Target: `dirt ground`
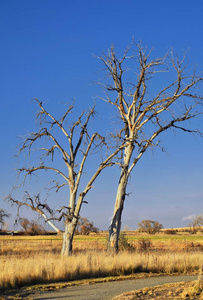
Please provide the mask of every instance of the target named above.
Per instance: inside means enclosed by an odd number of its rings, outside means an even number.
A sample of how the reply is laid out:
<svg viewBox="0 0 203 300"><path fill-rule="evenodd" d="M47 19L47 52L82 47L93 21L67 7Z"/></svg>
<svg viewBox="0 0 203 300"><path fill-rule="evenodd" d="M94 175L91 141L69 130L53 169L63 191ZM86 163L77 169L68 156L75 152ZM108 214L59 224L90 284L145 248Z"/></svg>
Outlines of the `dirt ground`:
<svg viewBox="0 0 203 300"><path fill-rule="evenodd" d="M136 299L145 300L149 300L153 299L160 300L165 300L172 299L176 300L183 299L190 300L188 299L195 300L202 300L203 298L203 292L202 288L203 282L190 282L188 283L177 283L167 284L160 286L149 288L145 288L141 290L134 291L125 293L112 299L113 300L132 300Z"/></svg>

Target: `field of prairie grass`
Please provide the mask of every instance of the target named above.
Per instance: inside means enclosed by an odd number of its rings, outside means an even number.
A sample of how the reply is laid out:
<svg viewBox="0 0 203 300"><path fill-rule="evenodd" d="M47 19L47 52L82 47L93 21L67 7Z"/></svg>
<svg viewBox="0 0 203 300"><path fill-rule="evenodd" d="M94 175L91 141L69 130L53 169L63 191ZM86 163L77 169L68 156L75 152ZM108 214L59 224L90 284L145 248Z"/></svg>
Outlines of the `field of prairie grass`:
<svg viewBox="0 0 203 300"><path fill-rule="evenodd" d="M114 276L128 275L140 272L152 273L186 273L197 272L202 267L203 261L203 236L186 235L168 236L160 234L155 236L150 236L143 234L132 233L125 233L131 246L129 251L125 250L116 255L109 255L106 251L106 237L107 233L101 233L96 235L84 236L76 236L74 240L74 251L72 256L68 257L61 257L60 252L62 244L62 236L37 236L33 237L27 236L0 236L0 289L5 289L40 283L46 283L67 281L71 281L81 279ZM142 246L146 244L148 240L147 249Z"/></svg>

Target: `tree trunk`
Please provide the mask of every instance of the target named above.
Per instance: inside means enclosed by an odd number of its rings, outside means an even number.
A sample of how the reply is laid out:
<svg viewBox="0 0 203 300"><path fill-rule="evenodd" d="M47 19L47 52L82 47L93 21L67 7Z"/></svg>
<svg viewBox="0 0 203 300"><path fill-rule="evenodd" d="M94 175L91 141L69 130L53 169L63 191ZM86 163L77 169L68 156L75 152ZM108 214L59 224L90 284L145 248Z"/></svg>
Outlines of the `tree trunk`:
<svg viewBox="0 0 203 300"><path fill-rule="evenodd" d="M109 229L109 236L108 247L108 251L111 252L117 253L119 249L118 244L120 231L121 225L121 217L124 205L125 196L126 194L127 178L125 178L123 177L120 182L118 187L115 205L114 211L111 223Z"/></svg>
<svg viewBox="0 0 203 300"><path fill-rule="evenodd" d="M68 256L72 254L72 244L76 227L78 223L79 215L83 200L84 197L87 192L88 191L84 191L86 192L80 193L78 201L76 205L75 207L74 205L74 211L73 209L71 210L72 214L73 218L72 216L71 222L67 220L65 224L65 230L63 236L63 243L61 253L64 256ZM71 202L73 203L77 202L75 201L76 202ZM74 196L75 198L75 195Z"/></svg>
<svg viewBox="0 0 203 300"><path fill-rule="evenodd" d="M134 147L131 143L125 150L124 160L117 191L116 199L115 204L114 211L111 223L109 227L109 236L108 247L108 251L111 252L117 253L119 249L118 243L121 226L121 218L124 205L124 202L126 194L126 188L127 186L129 173L128 172L130 160L133 152Z"/></svg>
<svg viewBox="0 0 203 300"><path fill-rule="evenodd" d="M70 177L72 178L72 185L70 188L70 197L69 204L70 210L68 213L70 219L65 221L65 230L63 234L63 242L62 246L61 255L66 256L68 256L72 254L72 246L74 235L78 220L76 216L75 210L76 196L76 192L74 192L74 182L73 173ZM72 171L72 169L70 169L70 174Z"/></svg>
<svg viewBox="0 0 203 300"><path fill-rule="evenodd" d="M61 253L64 256L68 256L72 254L72 244L75 231L77 224L77 219L75 218L73 218L71 222L67 222L65 226L65 230L63 236L63 243Z"/></svg>

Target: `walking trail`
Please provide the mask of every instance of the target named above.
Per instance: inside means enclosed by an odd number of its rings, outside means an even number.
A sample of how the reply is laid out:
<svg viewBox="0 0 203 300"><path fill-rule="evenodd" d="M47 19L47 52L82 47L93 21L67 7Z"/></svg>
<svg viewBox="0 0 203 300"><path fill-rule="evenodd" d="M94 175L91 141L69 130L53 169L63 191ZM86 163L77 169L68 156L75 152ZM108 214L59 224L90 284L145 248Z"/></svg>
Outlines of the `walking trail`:
<svg viewBox="0 0 203 300"><path fill-rule="evenodd" d="M40 292L34 295L32 299L51 300L61 300L65 299L72 300L109 300L118 295L129 291L160 285L168 283L185 282L196 280L198 276L190 275L185 276L166 276L154 277L142 279L136 279L120 281L109 282L97 283L87 285L73 286L62 289L56 291L48 292Z"/></svg>

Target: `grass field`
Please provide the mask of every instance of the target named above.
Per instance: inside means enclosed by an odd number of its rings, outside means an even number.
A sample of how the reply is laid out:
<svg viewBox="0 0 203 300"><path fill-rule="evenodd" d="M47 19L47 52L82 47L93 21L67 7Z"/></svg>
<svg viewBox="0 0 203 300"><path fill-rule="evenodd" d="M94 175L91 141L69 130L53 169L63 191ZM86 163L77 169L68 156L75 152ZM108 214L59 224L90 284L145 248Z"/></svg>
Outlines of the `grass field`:
<svg viewBox="0 0 203 300"><path fill-rule="evenodd" d="M203 236L199 235L169 235L160 234L152 236L130 232L126 233L130 247L130 251L122 251L116 255L109 255L106 251L106 232L95 235L85 236L76 236L74 240L74 252L72 256L68 257L61 257L60 252L62 244L62 236L37 236L33 237L27 236L0 236L0 289L12 288L39 283L44 283L75 280L87 278L94 278L110 276L117 276L134 274L139 272L170 273L183 273L198 272L203 264ZM142 248L146 241L150 241L146 249Z"/></svg>

